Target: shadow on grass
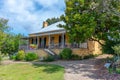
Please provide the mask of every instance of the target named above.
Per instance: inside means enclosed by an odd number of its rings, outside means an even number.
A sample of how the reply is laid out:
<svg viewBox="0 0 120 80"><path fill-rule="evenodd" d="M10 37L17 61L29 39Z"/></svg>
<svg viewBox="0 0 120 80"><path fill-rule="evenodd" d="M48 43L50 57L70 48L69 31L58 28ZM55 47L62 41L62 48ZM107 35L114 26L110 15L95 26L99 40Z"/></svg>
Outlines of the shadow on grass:
<svg viewBox="0 0 120 80"><path fill-rule="evenodd" d="M36 68L43 67L43 72L50 73L55 73L61 71L65 70L64 69L63 67L57 65L51 64L34 64L32 65Z"/></svg>

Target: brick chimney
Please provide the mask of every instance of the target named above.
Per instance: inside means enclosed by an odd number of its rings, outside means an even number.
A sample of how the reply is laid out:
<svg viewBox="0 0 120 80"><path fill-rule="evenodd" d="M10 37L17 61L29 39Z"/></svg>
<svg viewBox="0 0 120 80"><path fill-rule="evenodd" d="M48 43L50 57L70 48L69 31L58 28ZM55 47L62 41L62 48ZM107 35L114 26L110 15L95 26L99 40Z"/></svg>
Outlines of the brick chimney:
<svg viewBox="0 0 120 80"><path fill-rule="evenodd" d="M44 21L43 24L43 28L47 27L48 26L48 22Z"/></svg>

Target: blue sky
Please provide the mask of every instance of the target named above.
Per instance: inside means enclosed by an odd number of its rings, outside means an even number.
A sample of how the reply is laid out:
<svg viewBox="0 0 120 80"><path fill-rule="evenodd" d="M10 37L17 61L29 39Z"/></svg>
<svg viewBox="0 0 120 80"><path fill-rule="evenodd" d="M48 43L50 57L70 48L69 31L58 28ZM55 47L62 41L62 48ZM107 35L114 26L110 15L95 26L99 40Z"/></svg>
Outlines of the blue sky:
<svg viewBox="0 0 120 80"><path fill-rule="evenodd" d="M18 33L24 34L26 35L30 33L39 32L39 30L40 30L42 26L42 22L46 20L47 18L58 17L63 14L64 14L65 5L64 0L0 0L0 17L4 18L9 20L9 25L13 30L11 31L17 34Z"/></svg>

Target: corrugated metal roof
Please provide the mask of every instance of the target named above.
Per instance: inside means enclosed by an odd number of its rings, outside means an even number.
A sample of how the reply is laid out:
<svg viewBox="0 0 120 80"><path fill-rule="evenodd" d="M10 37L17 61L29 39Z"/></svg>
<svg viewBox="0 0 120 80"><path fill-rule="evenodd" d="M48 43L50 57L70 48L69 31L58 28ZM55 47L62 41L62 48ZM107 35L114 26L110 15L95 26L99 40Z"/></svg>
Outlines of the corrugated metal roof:
<svg viewBox="0 0 120 80"><path fill-rule="evenodd" d="M59 22L55 23L46 27L41 29L38 33L31 33L33 34L37 34L49 32L61 30L66 30L63 28L58 27L59 23L60 24L64 25L65 23L62 21Z"/></svg>

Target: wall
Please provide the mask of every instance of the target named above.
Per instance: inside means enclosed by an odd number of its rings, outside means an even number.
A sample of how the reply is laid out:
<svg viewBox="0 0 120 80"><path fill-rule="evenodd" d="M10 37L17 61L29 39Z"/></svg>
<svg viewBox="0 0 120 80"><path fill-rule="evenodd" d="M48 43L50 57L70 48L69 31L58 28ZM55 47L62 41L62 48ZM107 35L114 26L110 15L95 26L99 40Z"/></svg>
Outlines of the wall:
<svg viewBox="0 0 120 80"><path fill-rule="evenodd" d="M37 53L39 57L45 57L49 55L43 50L41 49L38 50L25 50L26 53L31 52Z"/></svg>
<svg viewBox="0 0 120 80"><path fill-rule="evenodd" d="M98 42L92 41L88 41L88 48L84 49L86 48L72 48L73 54L75 54L81 56L85 56L91 54L97 55L102 53L101 48L101 47ZM58 54L63 50L61 49L50 49L53 51L57 54Z"/></svg>
<svg viewBox="0 0 120 80"><path fill-rule="evenodd" d="M87 44L88 42L87 46L88 44L88 48L75 48L71 50L73 50L73 54L76 54L80 56L84 56L90 54L94 54L94 55L103 53L102 52L101 47L99 43L95 41L88 41ZM54 37L54 44L57 44L58 46L59 40L59 36L63 34L54 34L56 35L51 35L51 37ZM41 36L41 38L45 38L46 37L46 46L49 46L49 36L45 36ZM46 56L44 51L40 50L36 51L40 56ZM50 49L53 51L57 54L58 54L63 50L61 49ZM69 44L69 39L67 35L68 34L64 34L66 35L66 40L65 38L66 42L65 40L66 44ZM39 36L39 38L40 38L40 37ZM30 41L31 43L31 40Z"/></svg>
<svg viewBox="0 0 120 80"><path fill-rule="evenodd" d="M92 52L95 54L102 54L102 46L97 42L95 42L95 48L93 49L96 49Z"/></svg>
<svg viewBox="0 0 120 80"><path fill-rule="evenodd" d="M54 44L57 45L59 44L59 36L63 34L56 34L54 35L50 35L51 38L54 37ZM48 36L42 36L38 38L45 38L46 37L46 46L49 46L49 36ZM65 38L66 41L64 42L68 44L69 43L68 40L68 36L66 34L66 40ZM30 38L30 44L31 42L32 38L31 40Z"/></svg>
<svg viewBox="0 0 120 80"><path fill-rule="evenodd" d="M73 51L73 54L79 55L79 56L85 56L90 54L93 54L96 55L96 54L101 54L103 52L101 51L101 47L99 43L94 41L88 41L88 48L85 49L85 48L74 48L72 50ZM39 50L26 50L26 52L34 52L37 53L39 55L39 57L45 57L49 55L43 49L39 49ZM52 51L55 52L56 54L59 55L59 54L62 51L62 49L51 49ZM57 36L56 36L57 37ZM57 38L56 39L57 39Z"/></svg>

